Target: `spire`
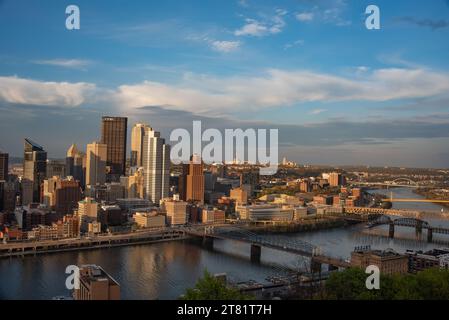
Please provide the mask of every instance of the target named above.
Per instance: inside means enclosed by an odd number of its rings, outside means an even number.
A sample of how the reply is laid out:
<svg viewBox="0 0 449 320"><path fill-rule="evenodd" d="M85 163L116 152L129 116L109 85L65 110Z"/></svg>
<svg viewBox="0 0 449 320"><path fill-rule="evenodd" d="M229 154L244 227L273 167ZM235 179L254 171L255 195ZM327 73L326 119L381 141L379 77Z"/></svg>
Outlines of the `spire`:
<svg viewBox="0 0 449 320"><path fill-rule="evenodd" d="M68 150L67 153L67 157L71 157L74 158L76 154L80 153L79 152L76 146L76 144L72 144Z"/></svg>

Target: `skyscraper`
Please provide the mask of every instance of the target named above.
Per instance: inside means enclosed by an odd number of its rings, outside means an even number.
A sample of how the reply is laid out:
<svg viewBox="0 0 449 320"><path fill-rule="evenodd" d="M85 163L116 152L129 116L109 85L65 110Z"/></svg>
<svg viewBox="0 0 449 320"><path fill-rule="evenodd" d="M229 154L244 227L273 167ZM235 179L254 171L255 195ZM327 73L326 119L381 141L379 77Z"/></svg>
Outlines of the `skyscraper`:
<svg viewBox="0 0 449 320"><path fill-rule="evenodd" d="M75 180L79 180L81 188L84 188L85 182L85 169L86 155L82 152L78 150L76 145L72 144L67 152L66 159L66 176L73 176Z"/></svg>
<svg viewBox="0 0 449 320"><path fill-rule="evenodd" d="M93 143L87 145L87 151L86 170L86 185L94 186L98 184L104 184L106 181L106 172L107 150L107 145L96 142L91 142Z"/></svg>
<svg viewBox="0 0 449 320"><path fill-rule="evenodd" d="M101 143L107 145L107 160L106 165L109 170L108 180L113 181L118 181L121 175L125 175L126 163L126 153L127 131L127 117L114 117L106 116L102 118L101 139Z"/></svg>
<svg viewBox="0 0 449 320"><path fill-rule="evenodd" d="M8 180L8 161L9 157L8 153L2 153L0 150L0 181L5 180L5 181Z"/></svg>
<svg viewBox="0 0 449 320"><path fill-rule="evenodd" d="M185 180L186 182L186 201L198 202L202 204L204 203L204 190L205 192L204 181L203 164L199 155L195 154L191 156L191 160L188 166L188 170L187 175Z"/></svg>
<svg viewBox="0 0 449 320"><path fill-rule="evenodd" d="M143 164L142 156L143 146L143 138L145 134L145 132L151 130L151 129L148 125L140 123L138 123L133 126L131 133L131 166L142 166Z"/></svg>
<svg viewBox="0 0 449 320"><path fill-rule="evenodd" d="M160 133L149 129L144 136L143 151L144 182L145 194L145 198L156 204L158 204L161 199L167 197L169 192L170 155L170 147L166 144L164 139L160 137Z"/></svg>
<svg viewBox="0 0 449 320"><path fill-rule="evenodd" d="M41 185L46 177L46 170L47 154L45 150L41 146L29 139L24 139L24 161L23 180L31 182L33 188L24 188L25 192L32 192L32 197L30 194L26 195L23 195L23 198L27 199L27 202L32 199L33 202L40 202L40 189Z"/></svg>

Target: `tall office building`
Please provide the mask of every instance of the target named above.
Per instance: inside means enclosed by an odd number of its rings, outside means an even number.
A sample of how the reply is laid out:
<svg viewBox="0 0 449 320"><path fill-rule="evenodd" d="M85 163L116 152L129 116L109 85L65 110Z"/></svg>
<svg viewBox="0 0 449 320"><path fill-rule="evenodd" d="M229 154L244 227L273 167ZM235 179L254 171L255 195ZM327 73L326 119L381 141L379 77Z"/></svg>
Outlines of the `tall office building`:
<svg viewBox="0 0 449 320"><path fill-rule="evenodd" d="M138 123L133 126L131 133L131 166L139 166L139 167L143 165L142 155L143 147L143 139L146 131L153 130L148 125L140 123Z"/></svg>
<svg viewBox="0 0 449 320"><path fill-rule="evenodd" d="M346 184L346 179L344 175L340 173L336 172L333 172L329 174L329 178L328 178L330 186L333 187L344 185Z"/></svg>
<svg viewBox="0 0 449 320"><path fill-rule="evenodd" d="M44 185L43 194L44 198L43 202L56 211L56 213L62 215L73 214L73 210L76 208L78 203L81 199L81 191L78 180L77 182L74 178L70 176L65 179L63 179L57 176L52 177L44 181Z"/></svg>
<svg viewBox="0 0 449 320"><path fill-rule="evenodd" d="M170 156L170 147L166 144L164 139L160 137L160 133L151 129L146 132L144 136L143 157L144 178L145 198L151 201L155 204L159 204L160 199L167 197L169 193Z"/></svg>
<svg viewBox="0 0 449 320"><path fill-rule="evenodd" d="M46 176L47 153L41 146L29 139L24 139L24 161L23 180L31 182L32 186L32 197L30 194L22 195L24 199L27 199L27 203L31 198L33 202L40 202L40 192L41 186ZM30 189L24 189L25 192L30 192Z"/></svg>
<svg viewBox="0 0 449 320"><path fill-rule="evenodd" d="M8 161L9 157L8 153L4 153L0 151L0 181L7 181L8 179Z"/></svg>
<svg viewBox="0 0 449 320"><path fill-rule="evenodd" d="M121 175L125 175L126 165L126 153L127 131L127 117L114 117L106 116L102 118L101 139L101 143L107 145L107 161L106 165L108 168L108 180L118 182Z"/></svg>
<svg viewBox="0 0 449 320"><path fill-rule="evenodd" d="M82 152L78 150L76 145L72 144L67 152L66 159L66 176L73 176L75 180L79 181L81 187L84 188L85 184L85 177L86 159L86 155Z"/></svg>
<svg viewBox="0 0 449 320"><path fill-rule="evenodd" d="M186 188L186 201L198 202L202 204L204 203L204 196L205 188L204 184L205 182L203 170L203 164L201 159L199 155L194 154L191 157L190 163L187 166L187 174L185 178Z"/></svg>
<svg viewBox="0 0 449 320"><path fill-rule="evenodd" d="M86 173L86 185L94 186L98 184L104 184L106 181L106 174L107 152L107 146L104 144L96 142L91 142L93 143L87 145Z"/></svg>

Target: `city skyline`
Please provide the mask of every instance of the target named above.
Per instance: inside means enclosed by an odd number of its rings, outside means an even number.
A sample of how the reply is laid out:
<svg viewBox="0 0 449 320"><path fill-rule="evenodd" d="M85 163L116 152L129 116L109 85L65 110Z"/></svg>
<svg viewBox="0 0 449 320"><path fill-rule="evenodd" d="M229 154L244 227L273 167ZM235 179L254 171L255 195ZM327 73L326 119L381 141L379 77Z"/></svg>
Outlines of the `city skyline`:
<svg viewBox="0 0 449 320"><path fill-rule="evenodd" d="M0 150L21 157L23 138L28 137L43 144L50 158L63 158L69 146L74 143L83 148L89 143L100 138L99 118L107 115L128 117L128 147L133 123L143 122L155 128L168 143L170 131L176 128L191 128L192 120L200 120L210 128L279 128L280 156L302 164L391 166L449 168L449 71L446 53L449 49L448 1L440 0L430 7L418 1L375 1L381 11L381 30L366 30L364 22L367 1L268 1L261 4L250 0L215 4L201 2L191 5L168 1L165 5L138 1L123 7L117 2L99 2L77 1L81 14L81 30L71 31L65 30L65 2L56 5L45 2L39 5L22 1L1 1L0 6L0 33L5 44L0 51L0 113Z"/></svg>

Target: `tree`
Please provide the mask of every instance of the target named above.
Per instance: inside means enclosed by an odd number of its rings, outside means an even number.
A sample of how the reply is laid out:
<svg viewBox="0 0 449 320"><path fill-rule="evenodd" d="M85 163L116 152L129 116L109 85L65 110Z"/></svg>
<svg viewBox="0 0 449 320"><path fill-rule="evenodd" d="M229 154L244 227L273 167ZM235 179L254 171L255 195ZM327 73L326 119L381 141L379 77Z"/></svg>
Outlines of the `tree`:
<svg viewBox="0 0 449 320"><path fill-rule="evenodd" d="M186 300L246 300L252 297L244 294L243 294L237 289L227 287L225 282L215 277L206 270L205 269L203 277L198 280L194 288L189 288L181 299Z"/></svg>

